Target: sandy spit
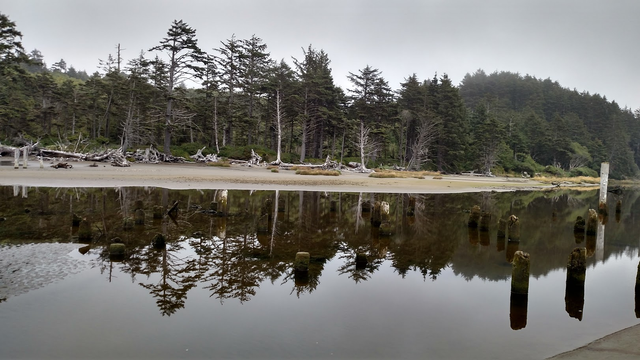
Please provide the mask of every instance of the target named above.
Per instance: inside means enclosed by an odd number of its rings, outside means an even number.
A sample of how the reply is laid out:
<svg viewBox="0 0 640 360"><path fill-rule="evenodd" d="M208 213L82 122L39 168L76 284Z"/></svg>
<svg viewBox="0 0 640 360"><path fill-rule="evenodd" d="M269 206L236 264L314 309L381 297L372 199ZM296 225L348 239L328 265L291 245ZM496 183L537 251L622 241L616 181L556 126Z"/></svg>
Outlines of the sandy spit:
<svg viewBox="0 0 640 360"><path fill-rule="evenodd" d="M98 167L91 167L89 162L72 162L73 169L55 169L46 163L42 169L37 162L32 161L27 168L14 169L13 164L0 166L0 186L57 187L110 187L143 186L177 189L220 189L334 191L352 192L401 193L449 193L491 191L506 191L540 189L549 186L529 180L497 177L493 178L461 176L443 176L442 180L429 177L424 179L402 178L381 179L368 177L368 175L344 171L341 176L324 176L296 175L294 171L282 170L278 173L273 173L264 167L233 166L229 168L214 167L201 164L135 164L127 168L114 167L105 163L98 163Z"/></svg>

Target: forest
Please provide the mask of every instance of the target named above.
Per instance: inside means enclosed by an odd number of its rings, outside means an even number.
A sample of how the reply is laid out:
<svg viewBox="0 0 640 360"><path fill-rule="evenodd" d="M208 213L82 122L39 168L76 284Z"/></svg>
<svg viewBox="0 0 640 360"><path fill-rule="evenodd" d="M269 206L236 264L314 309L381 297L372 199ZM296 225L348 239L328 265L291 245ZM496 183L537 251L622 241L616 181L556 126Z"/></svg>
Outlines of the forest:
<svg viewBox="0 0 640 360"><path fill-rule="evenodd" d="M132 59L123 59L119 50L99 62L99 71L90 75L67 64L63 58L48 67L42 53L36 49L28 52L22 46L22 35L15 23L0 13L0 145L16 146L37 143L42 147L60 150L87 151L102 148L138 149L153 146L166 155L187 157L202 148L221 157L244 158L254 149L267 161L295 163L323 161L327 156L340 162L357 161L371 168L393 166L414 170L428 169L448 173L471 171L487 174L542 174L562 176L597 176L601 162L610 162L612 179L632 178L638 176L640 160L640 111L623 108L601 95L567 89L555 81L509 72L486 73L480 69L466 75L458 86L445 74L422 80L410 72L396 90L384 79L382 70L367 65L348 74L350 88L343 89L334 83L329 54L310 45L289 61L272 59L264 41L255 35L248 39L229 38L220 42L220 48L199 49L195 30L181 20L173 21L164 37Z"/></svg>

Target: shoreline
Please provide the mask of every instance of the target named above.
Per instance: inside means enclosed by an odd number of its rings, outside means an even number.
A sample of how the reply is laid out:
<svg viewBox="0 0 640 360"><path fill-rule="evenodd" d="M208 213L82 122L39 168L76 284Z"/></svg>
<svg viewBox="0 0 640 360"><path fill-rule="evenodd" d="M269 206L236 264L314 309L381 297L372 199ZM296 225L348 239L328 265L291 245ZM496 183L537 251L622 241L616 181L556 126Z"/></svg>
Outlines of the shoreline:
<svg viewBox="0 0 640 360"><path fill-rule="evenodd" d="M107 163L97 163L98 167L91 167L92 162L68 162L74 167L70 169L54 169L49 162L41 169L37 161L29 161L27 168L14 169L13 164L0 166L0 186L65 187L129 187L150 186L177 190L190 189L204 189L265 190L367 192L386 193L456 193L492 191L541 190L552 186L525 179L497 177L493 178L453 175L445 175L439 180L427 175L424 179L406 178L371 178L366 174L346 172L339 176L303 175L296 175L294 171L282 170L278 173L273 173L264 167L250 167L235 165L227 168L210 166L200 163L134 164L127 168L114 167Z"/></svg>

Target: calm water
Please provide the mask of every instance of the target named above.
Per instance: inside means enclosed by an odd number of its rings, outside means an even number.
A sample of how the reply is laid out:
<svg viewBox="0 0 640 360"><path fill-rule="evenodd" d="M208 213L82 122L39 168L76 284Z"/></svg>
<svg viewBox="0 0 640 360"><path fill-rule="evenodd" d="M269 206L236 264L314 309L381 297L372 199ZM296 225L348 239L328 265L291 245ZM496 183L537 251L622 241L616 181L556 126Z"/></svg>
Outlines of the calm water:
<svg viewBox="0 0 640 360"><path fill-rule="evenodd" d="M609 197L610 215L597 238L574 237L573 222L597 204L597 192L528 192L437 195L250 191L228 191L226 209L221 198L223 191L172 191L152 188L72 189L0 187L0 358L165 359L189 358L316 359L505 359L510 358L539 359L567 351L615 331L637 324L634 292L640 236L640 193L630 191ZM531 254L530 288L526 302L511 301L509 260L517 249ZM584 293L566 290L566 260L574 247L586 247L589 255ZM497 221L514 213L523 224L519 244L497 237ZM489 232L472 231L467 227L468 211L475 204L493 215ZM372 225L366 203L389 202L390 217L379 229ZM299 250L312 254L308 274L294 273L293 260ZM72 214L91 222L92 239L80 241L78 227L72 226ZM127 246L122 258L110 258L107 245L117 236ZM169 208L177 202L177 212L154 221L154 207ZM144 210L144 225L128 225L139 208ZM166 237L166 248L152 246L152 239L159 233ZM356 263L356 254L366 255L366 263ZM613 210L620 199L620 215Z"/></svg>

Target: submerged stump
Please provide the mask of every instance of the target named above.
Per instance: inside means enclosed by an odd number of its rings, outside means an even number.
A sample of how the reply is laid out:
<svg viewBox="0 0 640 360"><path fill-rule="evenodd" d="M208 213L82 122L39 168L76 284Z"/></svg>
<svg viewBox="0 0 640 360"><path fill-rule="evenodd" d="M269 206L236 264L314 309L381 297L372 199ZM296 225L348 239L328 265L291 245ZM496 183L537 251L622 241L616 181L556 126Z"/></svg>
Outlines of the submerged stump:
<svg viewBox="0 0 640 360"><path fill-rule="evenodd" d="M166 245L166 239L164 235L160 233L158 233L153 237L152 242L152 244L154 248L160 249L165 247Z"/></svg>

